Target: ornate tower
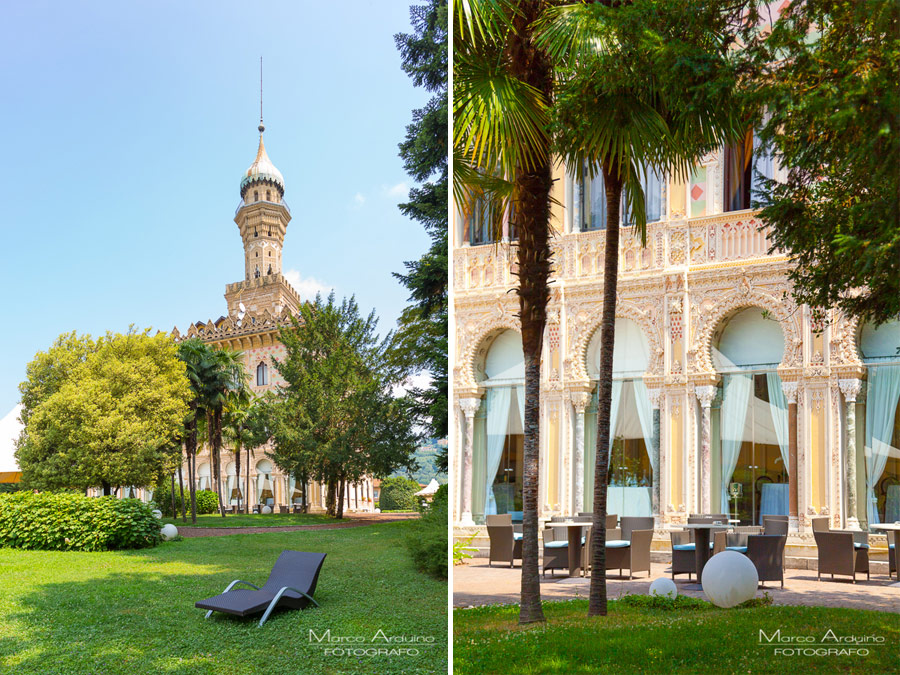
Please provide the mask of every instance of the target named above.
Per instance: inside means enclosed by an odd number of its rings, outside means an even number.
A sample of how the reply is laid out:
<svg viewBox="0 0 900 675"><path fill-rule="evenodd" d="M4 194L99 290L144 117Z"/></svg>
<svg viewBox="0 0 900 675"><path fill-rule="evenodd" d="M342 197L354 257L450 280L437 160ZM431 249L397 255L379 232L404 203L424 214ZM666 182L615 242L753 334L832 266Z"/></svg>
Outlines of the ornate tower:
<svg viewBox="0 0 900 675"><path fill-rule="evenodd" d="M276 317L286 310L295 314L301 299L282 275L282 249L287 226L291 219L290 210L284 200L284 181L282 175L268 157L263 140L264 125L261 117L258 129L260 134L258 151L255 160L243 175L240 185L241 199L234 218L242 237L245 261L245 276L243 281L227 285L225 294L229 316L244 312L260 314L267 310Z"/></svg>

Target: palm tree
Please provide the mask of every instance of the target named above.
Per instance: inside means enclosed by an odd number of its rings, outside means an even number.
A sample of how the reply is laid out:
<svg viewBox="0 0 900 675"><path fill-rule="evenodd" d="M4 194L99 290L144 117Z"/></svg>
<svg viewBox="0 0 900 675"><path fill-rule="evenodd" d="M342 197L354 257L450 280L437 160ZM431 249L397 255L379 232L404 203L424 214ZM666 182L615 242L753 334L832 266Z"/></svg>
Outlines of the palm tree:
<svg viewBox="0 0 900 675"><path fill-rule="evenodd" d="M743 133L731 99L727 55L732 17L726 10L741 3L717 0L689 4L676 0L622 2L615 0L559 7L549 1L457 0L454 66L454 197L464 205L472 192L502 205L493 211L500 214L510 201L515 205L518 246L520 308L526 376L522 590L519 622L542 620L537 569L537 484L540 351L549 294L549 168L551 146L580 178L603 173L607 204L597 444L592 553L593 569L605 570L605 522L620 203L624 195L644 242L646 238L646 214L639 174L649 168L685 177L699 157L722 142ZM589 614L606 614L605 574L592 575Z"/></svg>
<svg viewBox="0 0 900 675"><path fill-rule="evenodd" d="M714 0L698 3L668 2L592 3L551 8L543 18L538 41L557 63L556 145L567 165L583 178L598 172L603 176L607 202L599 373L598 421L593 514L592 568L602 572L592 575L588 615L607 614L605 574L606 503L609 465L610 420L621 199L625 198L641 241L646 245L646 212L640 176L651 170L685 179L702 156L722 144L739 138L746 132L732 93L736 75L728 56L734 28L737 24L736 2Z"/></svg>
<svg viewBox="0 0 900 675"><path fill-rule="evenodd" d="M197 338L192 338L178 344L178 357L186 364L186 374L190 382L192 395L189 405L189 413L185 421L184 446L187 461L192 523L196 525L196 457L198 445L198 435L201 419L205 414L204 404L213 363L212 348Z"/></svg>
<svg viewBox="0 0 900 675"><path fill-rule="evenodd" d="M540 363L549 294L548 283L551 261L549 224L551 179L550 138L547 128L547 108L552 95L553 69L547 53L534 42L534 25L551 3L540 0L523 0L515 4L501 0L455 0L454 103L454 195L458 203L471 205L473 193L497 205L487 210L498 217L514 203L518 235L519 299L525 370L523 485L523 549L519 623L543 621L538 560L538 509L540 398Z"/></svg>
<svg viewBox="0 0 900 675"><path fill-rule="evenodd" d="M212 350L212 364L204 393L203 402L207 416L212 459L213 478L218 498L220 512L223 518L226 514L222 497L221 473L222 427L224 411L229 399L229 394L246 388L247 376L243 362L243 352L221 348Z"/></svg>
<svg viewBox="0 0 900 675"><path fill-rule="evenodd" d="M253 395L248 387L244 386L228 392L222 419L222 435L234 445L234 463L238 494L238 511L243 511L242 504L246 504L241 485L241 450L246 446L249 452L250 443L248 438L249 432L247 421L250 416L253 404ZM250 476L250 459L248 451L247 464L247 479L249 484ZM227 495L227 499L231 500L231 495Z"/></svg>

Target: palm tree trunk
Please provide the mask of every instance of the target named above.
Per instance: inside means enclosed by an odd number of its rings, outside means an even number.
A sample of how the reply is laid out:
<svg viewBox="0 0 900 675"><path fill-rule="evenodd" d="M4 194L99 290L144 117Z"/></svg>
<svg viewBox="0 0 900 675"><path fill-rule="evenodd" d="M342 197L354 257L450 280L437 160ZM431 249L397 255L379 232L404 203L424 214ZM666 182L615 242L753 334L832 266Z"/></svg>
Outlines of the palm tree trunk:
<svg viewBox="0 0 900 675"><path fill-rule="evenodd" d="M622 180L617 166L603 166L607 206L607 225L605 235L603 297L600 350L598 415L593 516L592 567L588 616L607 615L607 595L605 567L607 494L610 436L610 425L615 421L610 419L617 279L618 265L619 211L622 188Z"/></svg>
<svg viewBox="0 0 900 675"><path fill-rule="evenodd" d="M238 440L235 441L235 448L234 455L235 453L236 487L238 491L238 498L237 511L240 512L241 510L242 499L240 482L241 472L241 444L238 435ZM232 495L228 495L229 501Z"/></svg>
<svg viewBox="0 0 900 675"><path fill-rule="evenodd" d="M343 474L339 477L339 489L337 503L336 516L339 520L343 518L343 511L345 492L345 482Z"/></svg>
<svg viewBox="0 0 900 675"><path fill-rule="evenodd" d="M540 367L549 293L550 253L549 240L550 192L552 185L549 144L547 139L542 157L533 167L518 167L515 178L515 192L516 224L519 235L518 252L519 298L525 370L524 443L523 472L523 550L519 623L544 621L540 593L538 530L539 459L540 447ZM532 33L533 22L541 15L544 4L541 0L519 1L507 47L512 75L543 93L549 102L552 91L552 68L548 56L535 46Z"/></svg>
<svg viewBox="0 0 900 675"><path fill-rule="evenodd" d="M183 522L186 522L186 511L184 495L184 486L183 479L182 466L180 462L178 469L179 491L181 503L182 516Z"/></svg>
<svg viewBox="0 0 900 675"><path fill-rule="evenodd" d="M249 444L246 449L247 459L247 466L246 487L245 508L244 510L246 514L250 512L249 498L250 494L250 472L251 468L250 449Z"/></svg>
<svg viewBox="0 0 900 675"><path fill-rule="evenodd" d="M216 490L218 498L220 513L224 519L226 515L222 496L221 475L221 468L220 463L222 444L222 411L219 407L214 413L212 417L213 427L213 451L215 466L215 472Z"/></svg>
<svg viewBox="0 0 900 675"><path fill-rule="evenodd" d="M197 439L197 408L196 404L191 404L191 416L185 441L189 472L189 489L191 505L192 524L196 524L196 461Z"/></svg>

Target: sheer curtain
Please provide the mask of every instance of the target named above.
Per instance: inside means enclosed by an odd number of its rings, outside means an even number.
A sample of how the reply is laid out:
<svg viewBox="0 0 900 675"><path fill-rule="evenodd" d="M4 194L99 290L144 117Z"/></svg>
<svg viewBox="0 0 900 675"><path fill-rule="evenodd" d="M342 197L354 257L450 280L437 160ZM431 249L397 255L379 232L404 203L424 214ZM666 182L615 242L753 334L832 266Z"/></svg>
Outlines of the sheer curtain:
<svg viewBox="0 0 900 675"><path fill-rule="evenodd" d="M656 471L654 454L652 450L653 446L653 431L652 408L650 403L649 396L646 386L641 378L633 380L634 386L635 401L641 428L652 471Z"/></svg>
<svg viewBox="0 0 900 675"><path fill-rule="evenodd" d="M485 515L497 513L496 503L492 488L501 461L503 449L507 436L509 416L510 400L512 388L508 387L490 387L487 392L487 468L485 478Z"/></svg>
<svg viewBox="0 0 900 675"><path fill-rule="evenodd" d="M722 459L721 508L723 513L729 513L728 486L734 473L743 440L743 434L748 407L752 390L752 375L742 374L734 374L724 376L724 394L720 417L722 437L721 449Z"/></svg>
<svg viewBox="0 0 900 675"><path fill-rule="evenodd" d="M785 471L789 471L789 441L788 420L787 401L783 391L781 377L776 373L771 372L766 374L769 398L769 408L778 442Z"/></svg>
<svg viewBox="0 0 900 675"><path fill-rule="evenodd" d="M875 500L874 487L884 471L891 448L891 443L897 406L900 399L900 365L870 367L868 373L865 442L867 510L869 524L880 522Z"/></svg>
<svg viewBox="0 0 900 675"><path fill-rule="evenodd" d="M770 179L774 179L774 159L772 153L764 153L760 145L760 141L758 135L754 132L753 139L753 162L754 168L751 178L751 195L752 199L760 199L758 194L763 188L761 182L761 178Z"/></svg>
<svg viewBox="0 0 900 675"><path fill-rule="evenodd" d="M525 395L525 389L524 385L516 387L516 392L519 415L520 415L520 420L523 431L523 435L525 426L524 421Z"/></svg>
<svg viewBox="0 0 900 675"><path fill-rule="evenodd" d="M610 441L609 439L610 451L608 454L608 467L611 456L612 443L615 437L615 433L618 419L618 413L620 405L623 382L615 379L612 383L612 390L610 412Z"/></svg>
<svg viewBox="0 0 900 675"><path fill-rule="evenodd" d="M593 411L585 414L585 421L584 440L585 444L584 457L584 507L587 512L593 510L594 482L596 459L597 425L597 417L596 406ZM612 392L610 414L610 452L608 456L608 463L611 456L611 447L615 432L622 387L623 382L614 380L612 384ZM595 388L593 406L597 405L597 389Z"/></svg>

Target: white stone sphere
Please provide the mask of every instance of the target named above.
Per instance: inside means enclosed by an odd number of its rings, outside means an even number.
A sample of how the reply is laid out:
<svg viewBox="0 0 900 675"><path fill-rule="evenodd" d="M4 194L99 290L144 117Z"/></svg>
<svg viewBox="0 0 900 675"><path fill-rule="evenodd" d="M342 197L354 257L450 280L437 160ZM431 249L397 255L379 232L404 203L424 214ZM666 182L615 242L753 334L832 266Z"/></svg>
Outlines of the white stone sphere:
<svg viewBox="0 0 900 675"><path fill-rule="evenodd" d="M652 582L649 589L649 596L656 596L667 597L674 600L678 594L677 586L671 579L664 577L660 577Z"/></svg>
<svg viewBox="0 0 900 675"><path fill-rule="evenodd" d="M266 505L262 507L261 512L263 514L270 514L272 513L272 509L270 506Z"/></svg>
<svg viewBox="0 0 900 675"><path fill-rule="evenodd" d="M161 533L163 540L168 541L173 539L178 536L178 531L176 527L172 524L165 524L161 529Z"/></svg>
<svg viewBox="0 0 900 675"><path fill-rule="evenodd" d="M157 509L153 509L152 513L155 518L160 519L162 518L162 514L161 510Z"/></svg>
<svg viewBox="0 0 900 675"><path fill-rule="evenodd" d="M379 508L375 508L374 511L374 513L381 513L381 509Z"/></svg>
<svg viewBox="0 0 900 675"><path fill-rule="evenodd" d="M754 565L746 556L738 552L725 550L711 557L703 569L701 581L704 593L709 600L718 607L727 608L733 607L754 597L759 583L758 574Z"/></svg>

